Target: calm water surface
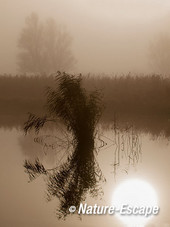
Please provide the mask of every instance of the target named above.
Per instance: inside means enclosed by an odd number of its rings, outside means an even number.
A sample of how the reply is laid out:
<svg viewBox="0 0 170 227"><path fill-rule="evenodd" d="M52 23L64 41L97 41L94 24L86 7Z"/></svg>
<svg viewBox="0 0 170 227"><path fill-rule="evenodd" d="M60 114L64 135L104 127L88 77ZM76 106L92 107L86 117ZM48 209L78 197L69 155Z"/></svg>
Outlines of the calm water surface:
<svg viewBox="0 0 170 227"><path fill-rule="evenodd" d="M84 216L81 222L76 215L70 217L65 221L58 221L55 215L55 209L57 208L58 202L56 198L50 202L46 202L45 183L42 176L30 183L28 176L24 171L23 163L25 159L34 160L37 156L49 166L54 166L55 162L60 154L57 155L52 149L46 150L38 143L34 143L34 136L25 136L21 130L14 129L10 130L0 128L1 155L0 164L0 177L1 181L0 194L1 200L0 219L3 227L16 226L29 227L33 226L50 227L59 226L63 227L70 226L87 226L91 227L96 225L101 226L105 225L110 226L122 227L123 225L113 216L98 216L96 217ZM104 195L102 200L100 201L87 198L88 203L99 203L105 205L109 205L111 202L111 198L115 187L122 181L126 179L135 178L145 180L151 184L155 189L159 197L160 214L151 221L147 226L157 226L166 227L170 226L170 219L169 215L170 205L169 195L170 189L170 143L166 137L153 138L150 134L140 134L139 136L142 154L137 165L133 166L133 165L128 166L128 159L121 159L121 162L115 176L113 172L113 168L115 147L109 140L114 138L112 132L107 131L106 134L107 138L101 137L108 144L101 148L98 157L99 164L107 181L103 186Z"/></svg>

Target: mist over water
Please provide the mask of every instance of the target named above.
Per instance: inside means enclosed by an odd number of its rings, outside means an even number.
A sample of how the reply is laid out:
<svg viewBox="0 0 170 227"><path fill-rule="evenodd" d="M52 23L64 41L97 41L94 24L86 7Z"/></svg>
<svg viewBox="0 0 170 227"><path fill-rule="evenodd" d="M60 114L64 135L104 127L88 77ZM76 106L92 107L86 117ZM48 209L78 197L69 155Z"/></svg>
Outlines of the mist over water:
<svg viewBox="0 0 170 227"><path fill-rule="evenodd" d="M145 227L169 226L169 196L170 186L169 182L170 136L170 68L169 64L170 56L170 0L150 0L51 0L47 1L37 0L1 0L0 13L1 17L0 24L0 140L1 147L0 176L2 185L0 189L1 206L0 213L0 221L3 227L15 226L20 227L34 226L51 227L58 225L62 227L70 226L91 227L96 225L122 227L121 223L114 217L83 217L82 222L73 215L65 221L59 221L56 217L56 210L62 201L62 208L68 215L68 208L74 200L79 203L90 187L93 195L98 192L94 190L99 178L106 179L102 184L103 194L102 200L98 202L110 204L113 192L117 185L126 179L135 178L143 179L151 183L157 192L161 213ZM52 92L49 100L49 108L55 121L49 126L43 127L39 134L32 132L26 136L23 130L25 126L32 127L31 123L38 128L49 118L44 116L47 112L47 90ZM55 89L59 85L54 83L57 70L60 75L64 75L63 71L68 71L67 77L75 82L75 87L66 82L65 78L58 94ZM55 196L52 202L46 203L46 191L50 188L51 198ZM102 114L99 120L98 103L100 97ZM96 203L95 199L87 194L88 203ZM35 40L38 45L36 51L32 49ZM78 83L79 95L74 91ZM63 118L68 124L63 127ZM83 74L78 78L70 75L76 75ZM19 64L19 60L23 60L21 68ZM61 117L59 122L55 112ZM59 172L57 166L63 164ZM68 133L71 124L73 131ZM30 184L30 175L34 180ZM58 123L62 125L59 131ZM27 23L32 26L26 28ZM92 129L95 118L97 120ZM55 190L58 183L58 192ZM61 54L56 54L55 49ZM30 53L34 56L31 60ZM48 90L47 86L54 89Z"/></svg>

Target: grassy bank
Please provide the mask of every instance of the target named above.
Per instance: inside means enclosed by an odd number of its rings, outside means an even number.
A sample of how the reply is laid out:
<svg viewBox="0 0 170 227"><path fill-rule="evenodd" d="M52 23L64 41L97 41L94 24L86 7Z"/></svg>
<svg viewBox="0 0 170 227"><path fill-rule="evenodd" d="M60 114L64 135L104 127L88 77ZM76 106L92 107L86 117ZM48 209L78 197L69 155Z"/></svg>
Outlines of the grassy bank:
<svg viewBox="0 0 170 227"><path fill-rule="evenodd" d="M170 79L162 77L158 75L134 76L127 75L127 76L118 77L100 76L83 76L83 86L88 90L100 89L103 94L104 110L102 120L106 123L112 122L116 116L122 123L131 122L136 125L139 129L144 130L150 127L158 133L166 128L166 132L169 132L170 107ZM43 110L43 106L45 102L45 98L44 93L45 87L53 85L53 77L37 76L27 77L22 75L13 77L8 75L1 75L0 78L0 124L7 127L8 121L12 127L23 122L26 117L27 112L31 112L41 114ZM3 120L7 117L14 120Z"/></svg>

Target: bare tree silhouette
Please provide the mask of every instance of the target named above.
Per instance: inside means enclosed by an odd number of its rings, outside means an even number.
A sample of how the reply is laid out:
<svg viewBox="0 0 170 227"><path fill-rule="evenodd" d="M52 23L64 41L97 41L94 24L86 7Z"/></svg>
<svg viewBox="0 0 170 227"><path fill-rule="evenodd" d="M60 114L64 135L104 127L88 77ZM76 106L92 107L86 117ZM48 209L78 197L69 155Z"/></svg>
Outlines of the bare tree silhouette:
<svg viewBox="0 0 170 227"><path fill-rule="evenodd" d="M58 71L58 70L63 71L72 69L75 63L75 59L71 50L72 38L65 28L58 25L54 19L50 18L46 20L46 23L42 23L37 14L33 13L25 19L25 26L22 30L18 42L19 51L18 58L18 62L19 70L24 73L46 73L50 74L50 73Z"/></svg>
<svg viewBox="0 0 170 227"><path fill-rule="evenodd" d="M156 73L159 73L170 76L169 75L170 73L170 63L169 65L170 57L170 35L165 33L164 34L160 34L157 38L155 42L151 42L153 43L150 46L150 50L149 48L150 54L150 58L152 66Z"/></svg>

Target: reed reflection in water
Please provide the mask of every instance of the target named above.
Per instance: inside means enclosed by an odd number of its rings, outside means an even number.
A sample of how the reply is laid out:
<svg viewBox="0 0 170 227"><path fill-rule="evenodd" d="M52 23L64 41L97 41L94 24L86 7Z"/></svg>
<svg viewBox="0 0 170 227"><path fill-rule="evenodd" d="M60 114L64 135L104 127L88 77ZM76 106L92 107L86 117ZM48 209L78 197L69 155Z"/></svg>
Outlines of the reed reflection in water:
<svg viewBox="0 0 170 227"><path fill-rule="evenodd" d="M26 160L24 165L30 177L30 180L34 179L37 175L44 174L47 178L48 200L55 196L60 200L60 206L57 212L59 218L65 218L69 213L69 208L73 203L77 208L82 200L83 201L85 198L88 191L93 196L97 196L99 190L97 183L104 178L96 160L95 154L94 139L96 131L96 126L99 120L101 113L101 101L99 92L95 91L87 95L85 90L81 86L81 76L77 77L63 73L58 72L56 79L56 88L49 87L47 90L47 100L46 107L47 111L46 115L42 117L38 117L30 113L28 120L25 124L25 128L24 129L26 133L33 128L38 133L45 123L52 122L55 124L59 119L64 124L67 130L72 136L72 147L69 147L66 161L55 168L51 169L46 169L42 163L37 158L34 163L32 163Z"/></svg>
<svg viewBox="0 0 170 227"><path fill-rule="evenodd" d="M57 166L53 168L46 168L38 158L33 163L26 159L24 166L31 180L42 174L46 176L48 201L55 197L59 198L60 205L57 211L58 218L65 218L69 213L70 215L69 208L73 204L78 208L80 203L86 199L87 193L94 197L101 195L103 193L99 182L106 181L99 166L96 157L98 150L95 144L95 139L98 135L99 141L105 141L101 139L98 128L96 127L101 115L102 107L100 92L96 91L89 94L81 87L81 76L77 77L62 73L59 72L56 78L58 84L57 88L47 88L47 102L46 106L47 112L44 117L38 117L30 113L28 120L25 124L25 132L27 133L34 128L36 133L39 133L40 129L42 129L45 123L52 122L58 127L58 120L61 120L65 127L65 132L67 143L62 139L55 136L58 140L57 145L58 147L67 144L62 159L66 155L65 161L61 163L60 161ZM140 150L138 138L135 134L132 127L128 127L120 132L120 130L114 121L113 136L116 148L114 154L114 171L116 174L116 168L120 163L120 155L125 155L128 159L128 163L131 164L131 160L135 164L139 159ZM43 140L43 136L34 137L34 141L39 143L46 147L48 146L55 150L55 143L48 145ZM46 135L46 140L51 136ZM103 147L102 144L99 149Z"/></svg>

